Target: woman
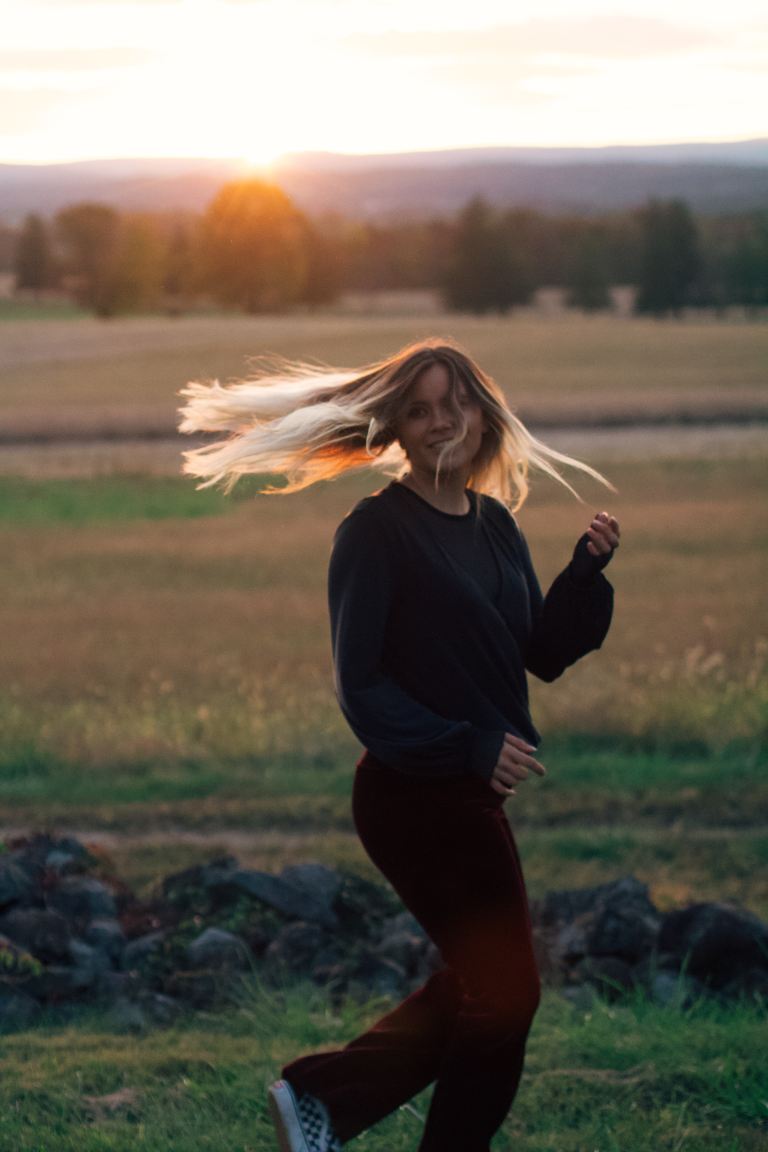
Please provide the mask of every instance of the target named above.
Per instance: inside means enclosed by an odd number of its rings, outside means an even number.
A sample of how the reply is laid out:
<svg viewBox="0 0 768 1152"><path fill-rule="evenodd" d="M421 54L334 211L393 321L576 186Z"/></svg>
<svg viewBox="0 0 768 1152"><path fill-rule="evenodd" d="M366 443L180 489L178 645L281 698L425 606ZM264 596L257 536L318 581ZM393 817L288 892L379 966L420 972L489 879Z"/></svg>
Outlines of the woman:
<svg viewBox="0 0 768 1152"><path fill-rule="evenodd" d="M534 754L540 738L529 715L526 670L549 682L604 640L612 615L612 589L601 572L619 543L619 523L605 511L596 515L546 597L542 596L524 539L512 514L526 498L531 464L564 482L551 461L566 462L606 482L596 471L539 443L512 414L499 387L456 345L425 340L359 372L330 372L301 366L233 387L189 385L182 431L229 430L233 438L185 453L187 473L230 487L243 472L284 471L291 492L352 468L375 465L397 477L353 508L336 531L329 569L329 595L336 690L342 711L365 750L357 765L353 793L354 822L365 849L440 951L445 965L404 1002L343 1049L300 1057L288 1065L268 1093L282 1152L332 1152L434 1082L420 1152L486 1152L513 1100L522 1070L526 1038L540 997L523 874L503 805L523 780L546 773Z"/></svg>

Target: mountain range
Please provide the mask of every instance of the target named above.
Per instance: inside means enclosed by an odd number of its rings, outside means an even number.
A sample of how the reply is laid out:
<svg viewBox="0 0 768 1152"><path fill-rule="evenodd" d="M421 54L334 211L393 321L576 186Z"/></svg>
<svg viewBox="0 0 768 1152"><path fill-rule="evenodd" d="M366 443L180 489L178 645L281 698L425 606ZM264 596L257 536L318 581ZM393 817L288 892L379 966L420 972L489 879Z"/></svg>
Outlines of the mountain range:
<svg viewBox="0 0 768 1152"><path fill-rule="evenodd" d="M488 148L357 156L328 153L302 153L283 156L263 174L247 166L244 160L220 158L128 158L42 165L0 164L0 221L16 226L29 211L49 215L70 204L85 200L107 202L121 209L202 211L225 181L259 173L281 185L302 210L313 216L332 211L356 219L413 218L453 214L475 194L501 206L536 207L539 211L587 215L635 207L652 197L685 199L696 212L711 214L768 208L768 138L749 141L593 148Z"/></svg>

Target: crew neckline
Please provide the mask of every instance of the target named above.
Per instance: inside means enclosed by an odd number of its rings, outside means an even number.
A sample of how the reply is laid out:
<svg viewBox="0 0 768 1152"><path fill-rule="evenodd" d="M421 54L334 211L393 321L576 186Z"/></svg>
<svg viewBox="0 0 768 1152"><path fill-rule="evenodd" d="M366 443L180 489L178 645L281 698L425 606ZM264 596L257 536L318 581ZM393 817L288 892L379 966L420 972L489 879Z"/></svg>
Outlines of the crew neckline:
<svg viewBox="0 0 768 1152"><path fill-rule="evenodd" d="M437 508L413 489L394 479L389 485L390 489L398 489L407 493L431 512L439 516L452 521L465 521L472 518L476 509L474 490L468 488L464 489L469 501L470 507L466 513L450 513Z"/></svg>

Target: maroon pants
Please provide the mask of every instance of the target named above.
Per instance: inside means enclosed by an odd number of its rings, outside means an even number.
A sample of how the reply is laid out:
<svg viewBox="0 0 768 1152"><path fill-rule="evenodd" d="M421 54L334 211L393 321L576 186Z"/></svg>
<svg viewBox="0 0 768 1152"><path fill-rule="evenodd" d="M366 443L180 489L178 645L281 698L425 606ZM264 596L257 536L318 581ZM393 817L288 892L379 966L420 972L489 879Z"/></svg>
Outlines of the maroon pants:
<svg viewBox="0 0 768 1152"><path fill-rule="evenodd" d="M308 1092L325 1102L340 1140L349 1140L435 1082L420 1152L489 1152L489 1142L509 1111L522 1071L526 1038L539 1000L539 978L532 947L529 912L518 852L502 806L503 798L478 777L420 781L382 765L366 753L357 766L353 795L355 825L366 851L440 950L445 964L426 984L343 1049L302 1057L283 1068L283 1076L300 1092Z"/></svg>

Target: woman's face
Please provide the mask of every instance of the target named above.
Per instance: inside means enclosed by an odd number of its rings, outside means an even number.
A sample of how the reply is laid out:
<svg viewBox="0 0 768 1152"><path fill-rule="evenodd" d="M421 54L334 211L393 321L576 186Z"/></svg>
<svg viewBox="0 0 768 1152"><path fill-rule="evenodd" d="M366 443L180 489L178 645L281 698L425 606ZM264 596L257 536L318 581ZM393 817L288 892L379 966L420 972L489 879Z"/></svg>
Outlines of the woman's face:
<svg viewBox="0 0 768 1152"><path fill-rule="evenodd" d="M424 370L411 387L396 426L396 435L409 460L412 471L434 473L443 443L455 437L459 430L458 420L451 408L449 375L445 365L437 363ZM480 448L483 434L488 426L479 403L467 390L463 383L457 382L457 399L467 421L467 430L464 439L450 451L441 464L441 474L459 470L469 473L471 465Z"/></svg>

